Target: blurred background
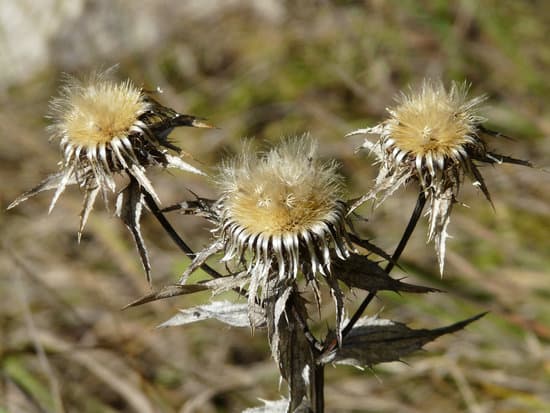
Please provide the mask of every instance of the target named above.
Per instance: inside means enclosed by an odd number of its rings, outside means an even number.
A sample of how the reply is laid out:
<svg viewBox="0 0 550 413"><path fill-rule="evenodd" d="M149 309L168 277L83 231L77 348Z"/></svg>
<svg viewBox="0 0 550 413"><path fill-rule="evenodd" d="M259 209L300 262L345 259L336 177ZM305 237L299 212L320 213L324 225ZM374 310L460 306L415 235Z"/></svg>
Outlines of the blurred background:
<svg viewBox="0 0 550 413"><path fill-rule="evenodd" d="M98 201L80 246L75 242L82 195L76 187L68 190L48 217L49 193L44 193L7 212L9 202L56 170L59 157L57 142L49 143L45 130L48 101L56 93L63 72L78 74L119 64L118 75L150 90L161 87L160 102L179 111L205 117L220 130L177 129L171 137L204 169L213 168L222 157L238 151L244 137L256 141L261 149L285 136L309 132L321 142L322 156L339 160L353 198L369 190L376 171L366 153L354 154L362 137L344 138L345 133L380 122L397 92L428 77L472 82L472 95L489 94L484 112L490 127L516 139L494 139L489 146L497 152L530 160L543 168L550 164L550 8L546 1L485 0L413 1L144 0L4 0L0 2L0 344L0 412L235 412L260 404L259 399L279 399L278 373L270 356L264 332L226 328L214 322L173 329L154 329L179 309L206 302L209 296L179 297L123 311L122 306L150 291L128 232ZM383 293L367 312L407 323L417 328L434 328L489 310L489 315L455 335L441 338L402 363L385 364L364 372L351 368L327 368L326 400L328 412L509 412L550 412L550 175L540 170L504 165L481 168L495 203L495 211L468 182L452 215L445 276L440 279L432 245L426 245L426 222L422 219L394 275L443 289L447 293L416 296ZM356 224L365 236L392 252L415 204L415 190L400 191L375 212L366 205L360 210L370 221ZM154 288L175 281L188 263L149 214L145 214L142 225L152 259ZM192 197L186 187L204 197L215 197L215 188L205 179L187 174L159 172L150 174L165 206ZM195 250L207 245L209 226L202 219L171 214L169 218ZM364 295L358 292L346 302L351 312ZM332 303L328 299L323 314L329 319Z"/></svg>

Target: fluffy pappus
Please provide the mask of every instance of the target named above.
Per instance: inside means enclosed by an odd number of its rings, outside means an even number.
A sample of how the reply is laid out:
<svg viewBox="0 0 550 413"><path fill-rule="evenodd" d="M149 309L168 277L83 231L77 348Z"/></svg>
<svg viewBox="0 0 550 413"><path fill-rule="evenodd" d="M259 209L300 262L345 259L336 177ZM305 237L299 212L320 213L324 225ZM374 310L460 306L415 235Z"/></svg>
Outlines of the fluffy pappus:
<svg viewBox="0 0 550 413"><path fill-rule="evenodd" d="M238 259L248 261L248 272L267 275L273 265L279 278L290 277L295 278L305 262L311 269L312 274L319 272L325 274L330 271L330 249L333 245L339 257L343 259L347 257L351 248L346 236L345 225L346 205L342 200L342 180L336 171L336 163L319 161L316 142L306 136L288 139L278 146L258 156L247 150L238 158L225 163L220 169L218 180L222 193L220 200L221 220L219 231L226 244L224 260Z"/></svg>
<svg viewBox="0 0 550 413"><path fill-rule="evenodd" d="M469 87L467 83L452 83L448 90L441 81L425 80L420 88L398 96L396 105L388 110L390 117L374 127L356 130L347 135L366 134L379 135L375 142L365 139L362 147L375 154L381 166L373 189L354 204L352 210L369 199L375 199L377 206L401 186L412 180L417 180L428 202L429 227L428 242L434 241L441 274L444 267L445 244L451 211L465 176L469 176L476 187L480 188L490 202L489 192L475 162L482 162L491 164L507 162L530 166L529 162L519 160L490 152L484 139L488 136L503 136L483 127L484 118L479 115L480 104L487 98L482 96L472 98L468 97Z"/></svg>
<svg viewBox="0 0 550 413"><path fill-rule="evenodd" d="M107 203L107 192L116 190L115 175L123 173L136 181L143 190L159 201L154 189L146 174L146 168L153 166L182 169L193 173L202 174L199 170L185 162L179 157L168 153L169 149L181 153L180 149L168 142L167 137L173 128L180 126L209 127L194 116L181 114L156 102L151 96L128 80L118 82L110 78L111 71L94 73L82 80L67 75L58 95L51 100L48 117L52 123L48 128L50 139L58 140L62 155L59 172L48 177L39 185L17 198L8 208L11 208L42 191L52 189L56 190L49 207L50 212L68 185L77 184L85 192L79 232L80 236L97 196L101 191Z"/></svg>

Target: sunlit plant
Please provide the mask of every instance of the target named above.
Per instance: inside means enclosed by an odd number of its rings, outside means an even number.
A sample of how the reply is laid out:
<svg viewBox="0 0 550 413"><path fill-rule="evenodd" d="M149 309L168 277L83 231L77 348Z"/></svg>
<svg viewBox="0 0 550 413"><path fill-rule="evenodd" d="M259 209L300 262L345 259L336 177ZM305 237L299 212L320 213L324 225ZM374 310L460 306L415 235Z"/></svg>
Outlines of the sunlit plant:
<svg viewBox="0 0 550 413"><path fill-rule="evenodd" d="M468 97L469 84L453 82L448 90L441 81L425 80L420 89L400 94L396 99L397 105L389 109L390 118L375 126L354 131L347 135L366 134L379 135L375 142L365 139L362 147L372 152L378 159L380 167L376 182L371 191L356 202L351 209L370 199L374 199L377 206L401 186L411 181L417 181L420 190L419 203L428 202L429 226L428 241L434 241L441 274L444 268L445 244L452 206L456 203L460 188L465 176L469 177L474 185L482 191L487 200L491 202L489 191L478 168L478 163L494 164L509 163L531 166L529 162L498 154L489 150L487 146L487 137L503 136L482 126L486 119L479 115L480 104L486 100L486 96Z"/></svg>
<svg viewBox="0 0 550 413"><path fill-rule="evenodd" d="M426 205L429 216L428 240L435 242L440 269L443 273L447 225L465 175L491 200L476 163L512 163L526 165L530 163L489 151L485 138L500 135L484 127L478 109L485 97L468 98L468 85L453 83L448 90L441 82L425 81L421 88L399 96L388 119L375 126L349 133L378 135L374 143L367 139L362 146L374 154L380 169L372 190L354 202L346 199L346 189L336 161L320 159L317 140L307 135L286 138L274 147L258 153L246 144L236 157L224 160L211 180L220 194L215 200L198 197L164 209L147 175L150 167L177 168L194 173L203 173L180 158L183 153L167 139L172 129L179 126L210 127L196 117L179 113L163 105L130 81L115 82L104 72L81 81L69 77L51 104L51 136L60 141L61 159L58 171L14 201L10 208L45 190L55 190L50 210L68 185L77 184L84 192L79 237L99 192L108 204L110 192L116 192L115 175L125 175L127 184L116 197L116 213L132 233L149 281L151 269L139 223L143 206L152 213L172 240L193 261L177 281L131 302L128 307L168 297L210 290L213 298L209 303L180 311L161 326L177 326L212 318L232 326L266 331L271 353L288 388L284 398L247 412L324 412L324 367L328 364L347 364L363 367L399 360L439 336L460 330L484 314L442 328L414 330L399 322L362 315L379 290L425 294L439 290L407 283L390 277ZM377 207L401 186L415 181L419 189L417 205L394 253L390 255L356 233L350 226L350 214L361 204L372 199ZM211 223L210 243L201 251L194 252L164 215L173 210L205 218ZM319 320L319 308L325 289L333 298L336 316L334 320ZM367 297L348 318L344 303L353 298L352 289L368 291ZM214 279L191 284L188 277L200 267ZM232 291L246 299L246 303L216 299L217 294ZM327 332L314 334L311 323L327 322Z"/></svg>
<svg viewBox="0 0 550 413"><path fill-rule="evenodd" d="M130 178L130 184L121 192L117 201L117 211L132 231L149 279L150 265L139 228L141 209L140 195L136 198L135 193L147 194L158 202L159 198L146 175L146 170L150 167L175 168L198 174L204 173L172 153L183 154L179 148L169 142L168 135L175 127L184 126L204 128L209 126L196 117L179 113L158 103L150 94L135 86L129 79L122 82L113 81L112 70L93 73L83 80L67 75L58 96L51 99L49 117L52 122L48 129L51 139L58 140L62 157L59 163L59 171L50 175L38 185L20 196L8 206L8 210L44 190L55 190L49 209L50 213L68 185L78 185L84 193L84 201L80 216L79 241L99 191L108 205L108 192L116 192L115 175L125 175Z"/></svg>

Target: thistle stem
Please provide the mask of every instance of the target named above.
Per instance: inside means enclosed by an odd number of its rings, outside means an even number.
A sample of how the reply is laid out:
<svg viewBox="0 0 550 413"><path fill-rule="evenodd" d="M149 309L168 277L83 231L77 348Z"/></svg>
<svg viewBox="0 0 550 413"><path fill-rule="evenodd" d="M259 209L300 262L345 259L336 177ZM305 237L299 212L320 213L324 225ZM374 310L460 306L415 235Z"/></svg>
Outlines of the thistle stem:
<svg viewBox="0 0 550 413"><path fill-rule="evenodd" d="M424 191L420 191L417 200L416 204L407 226L396 249L393 254L385 269L386 274L389 274L399 259L407 244L416 226L424 208L426 201ZM377 290L372 290L367 296L358 308L342 331L342 337L344 338L348 334L367 308L367 307L377 294Z"/></svg>
<svg viewBox="0 0 550 413"><path fill-rule="evenodd" d="M370 303L375 297L377 293L377 289L373 291L370 291L366 298L365 298L361 304L342 331L342 339L344 339L362 315L365 310Z"/></svg>
<svg viewBox="0 0 550 413"><path fill-rule="evenodd" d="M196 254L179 235L164 215L150 194L145 191L142 191L146 205L173 241L179 248L182 251L192 260ZM201 267L205 272L214 278L219 278L223 276L207 264L202 264Z"/></svg>
<svg viewBox="0 0 550 413"><path fill-rule="evenodd" d="M385 269L386 273L389 274L399 259L407 244L416 226L424 208L426 201L424 191L420 191L417 200L415 207L411 216L409 222L401 239L397 247L392 256L392 260L388 264Z"/></svg>
<svg viewBox="0 0 550 413"><path fill-rule="evenodd" d="M311 396L312 408L314 413L324 413L324 364L317 364L314 371L313 378L314 386L313 391Z"/></svg>

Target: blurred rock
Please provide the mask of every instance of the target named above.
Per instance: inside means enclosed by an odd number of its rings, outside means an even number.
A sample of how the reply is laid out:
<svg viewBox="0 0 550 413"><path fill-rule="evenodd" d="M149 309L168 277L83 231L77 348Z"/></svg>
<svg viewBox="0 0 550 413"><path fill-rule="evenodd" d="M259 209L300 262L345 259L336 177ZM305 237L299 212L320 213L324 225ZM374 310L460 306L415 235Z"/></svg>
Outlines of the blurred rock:
<svg viewBox="0 0 550 413"><path fill-rule="evenodd" d="M284 17L284 6L276 0L192 0L183 2L168 0L159 1L143 0L134 1L88 0L43 0L39 2L28 0L0 2L0 64L3 69L0 73L0 93L4 92L7 88L24 82L53 65L70 71L82 66L102 64L108 66L117 62L124 57L153 48L178 31L186 22L214 17L235 9L246 9L260 19L276 22Z"/></svg>

